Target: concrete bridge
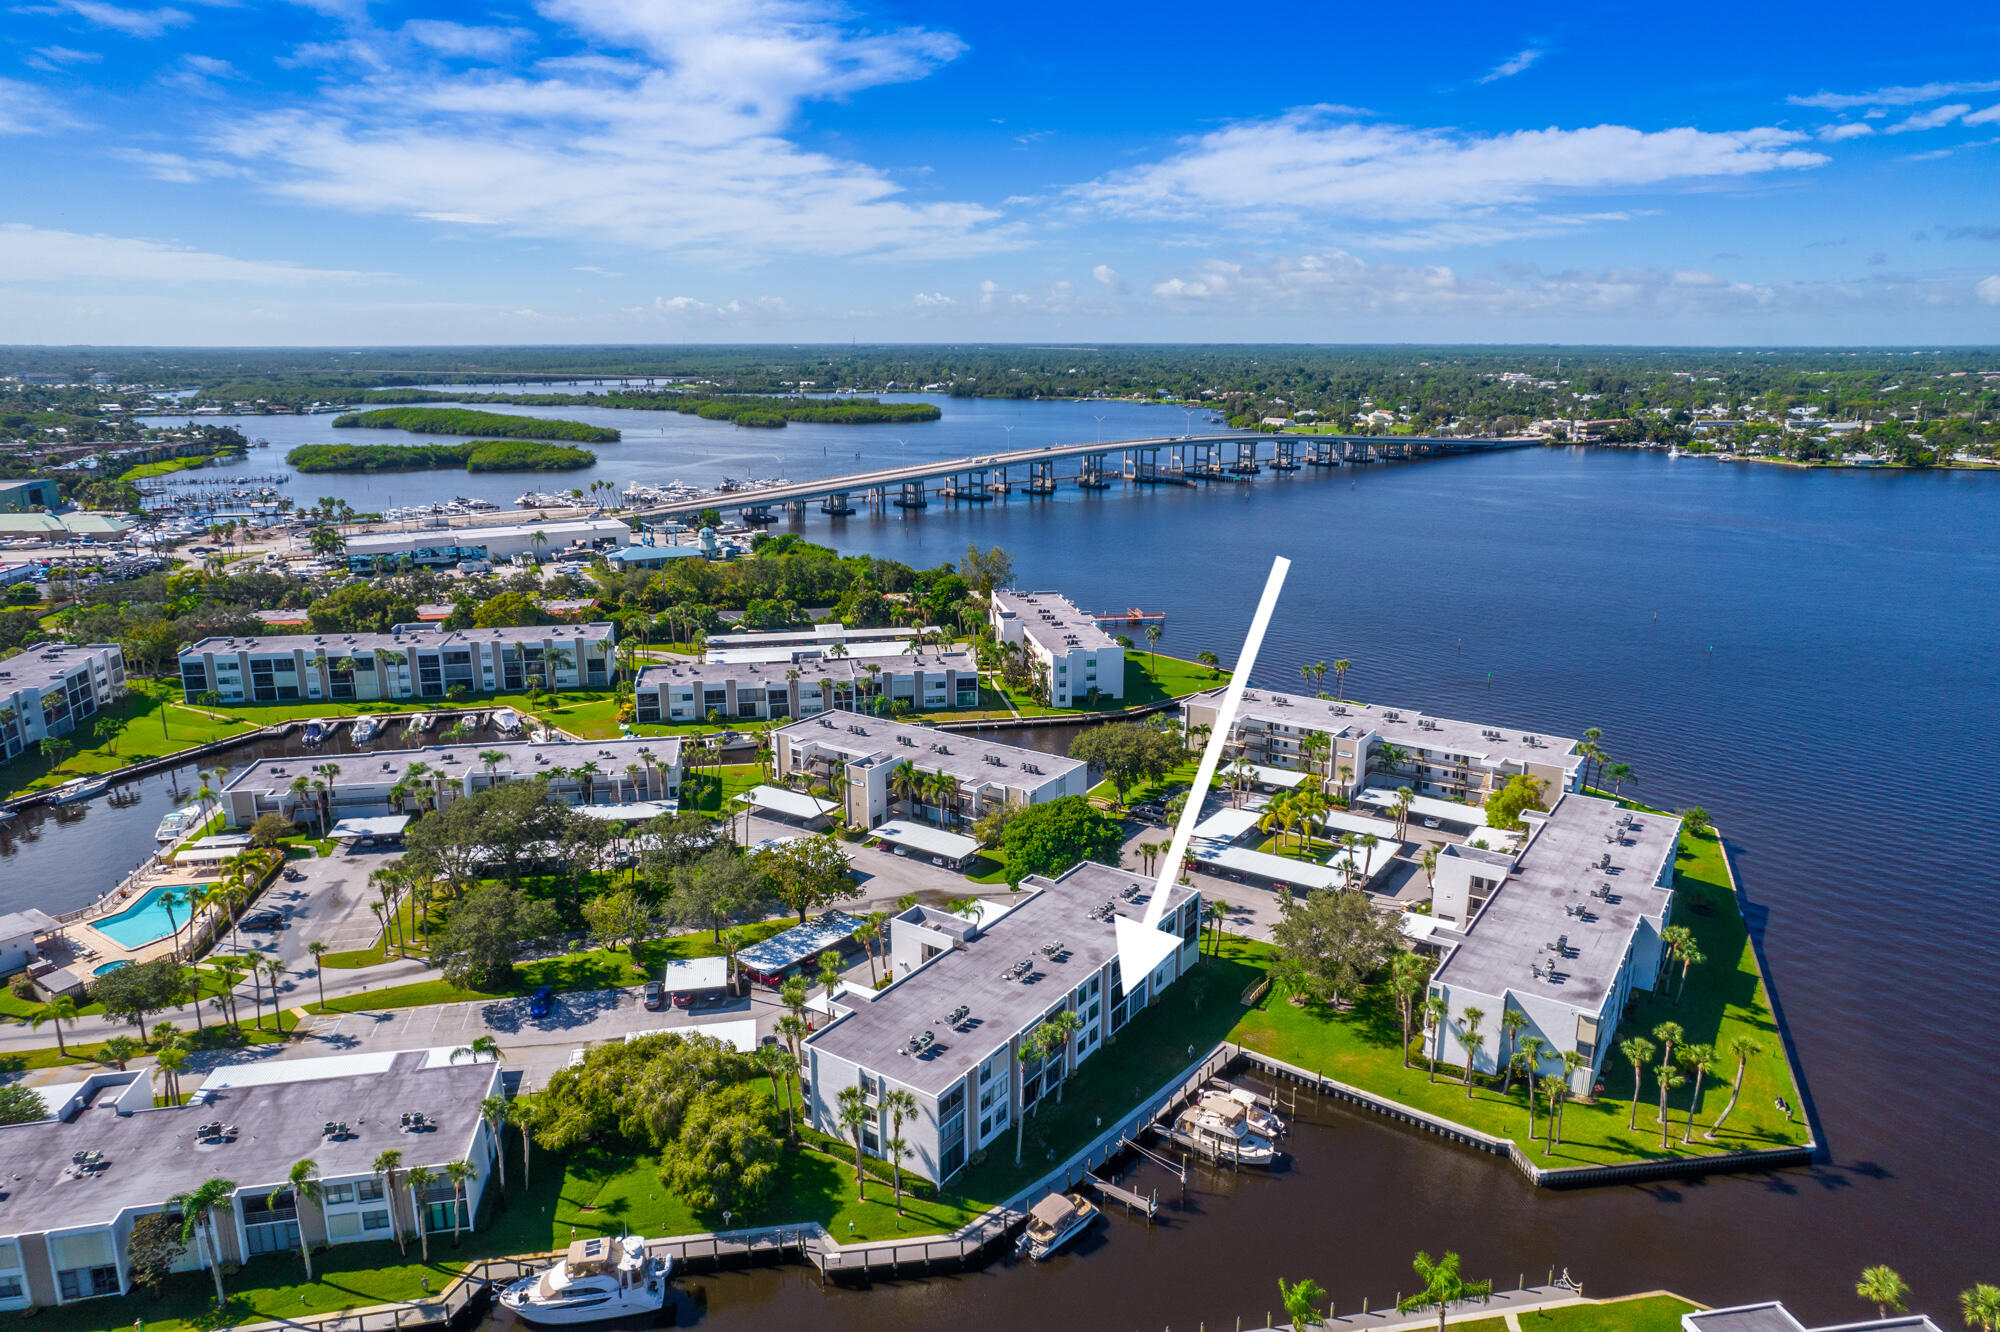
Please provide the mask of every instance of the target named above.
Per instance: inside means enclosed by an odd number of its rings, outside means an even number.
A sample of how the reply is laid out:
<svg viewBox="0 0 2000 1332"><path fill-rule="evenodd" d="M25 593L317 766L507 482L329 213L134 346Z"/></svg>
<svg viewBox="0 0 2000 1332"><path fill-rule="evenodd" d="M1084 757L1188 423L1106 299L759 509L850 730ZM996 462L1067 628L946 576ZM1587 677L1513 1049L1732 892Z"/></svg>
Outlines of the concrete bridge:
<svg viewBox="0 0 2000 1332"><path fill-rule="evenodd" d="M1389 460L1492 451L1540 442L1528 439L1270 434L1252 432L1056 445L889 467L810 481L745 489L641 508L638 516L649 521L685 518L710 508L737 513L748 523L774 522L778 511L800 518L815 500L821 513L838 516L855 513L857 505L922 509L934 501L984 503L1017 491L1031 495L1052 495L1063 483L1083 489L1107 489L1117 479L1133 484L1196 485L1212 482L1246 482L1265 471L1280 473ZM1072 461L1075 467L1058 476L1057 464Z"/></svg>

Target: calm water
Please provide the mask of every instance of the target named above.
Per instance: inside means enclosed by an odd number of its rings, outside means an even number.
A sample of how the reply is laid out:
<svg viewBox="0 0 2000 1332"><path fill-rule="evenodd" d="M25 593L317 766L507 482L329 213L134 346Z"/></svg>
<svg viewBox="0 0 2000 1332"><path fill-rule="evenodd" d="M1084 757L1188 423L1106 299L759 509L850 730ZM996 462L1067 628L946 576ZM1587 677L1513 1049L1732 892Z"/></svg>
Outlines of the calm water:
<svg viewBox="0 0 2000 1332"><path fill-rule="evenodd" d="M1372 1118L1335 1113L1299 1140L1296 1172L1200 1196L1197 1214L1150 1232L1117 1221L1089 1253L1067 1264L825 1294L798 1271L716 1278L704 1324L731 1330L795 1323L857 1332L944 1316L967 1331L1048 1323L1117 1327L1228 1326L1275 1303L1275 1278L1312 1275L1347 1308L1394 1294L1415 1248L1458 1247L1471 1271L1505 1278L1567 1265L1596 1292L1673 1287L1713 1303L1780 1296L1810 1320L1860 1317L1850 1289L1862 1265L1887 1261L1911 1280L1920 1307L1954 1320L1956 1291L1996 1275L1990 1215L2000 1141L1984 1019L2000 1010L1992 830L2000 813L2000 775L1984 758L2000 725L1998 477L1811 473L1646 455L1531 449L1483 457L1262 478L1251 484L1080 495L807 524L809 534L924 565L959 556L969 540L1013 549L1020 583L1060 586L1093 611L1137 605L1168 613L1164 650L1232 655L1274 553L1294 561L1258 683L1298 687L1301 662L1349 657L1353 693L1451 715L1570 734L1595 724L1654 804L1704 804L1727 831L1832 1159L1810 1171L1557 1195L1529 1190L1507 1165L1406 1134ZM0 907L45 892L0 859ZM731 475L811 475L800 462L731 464ZM1157 409L1128 408L1140 419L1106 434L1178 428ZM698 475L678 447L643 479ZM795 447L813 435L797 427L742 448ZM975 431L939 451L946 456L990 446ZM44 826L41 845L95 842ZM109 857L122 867L150 848L142 844Z"/></svg>

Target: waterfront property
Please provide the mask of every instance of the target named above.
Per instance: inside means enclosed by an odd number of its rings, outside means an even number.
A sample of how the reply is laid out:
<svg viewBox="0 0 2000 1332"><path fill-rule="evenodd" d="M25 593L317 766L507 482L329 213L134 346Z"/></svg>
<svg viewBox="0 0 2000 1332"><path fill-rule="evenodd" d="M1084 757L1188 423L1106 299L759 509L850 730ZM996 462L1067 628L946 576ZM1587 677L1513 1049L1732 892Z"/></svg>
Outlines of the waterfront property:
<svg viewBox="0 0 2000 1332"><path fill-rule="evenodd" d="M1245 689L1231 737L1239 756L1255 765L1322 773L1328 789L1358 799L1368 786L1408 787L1418 795L1477 805L1517 773L1544 780L1551 792L1578 789L1583 761L1575 739L1434 717L1416 710L1329 700L1271 690ZM1185 699L1180 710L1184 727L1214 727L1225 691L1219 688Z"/></svg>
<svg viewBox="0 0 2000 1332"><path fill-rule="evenodd" d="M1526 810L1527 838L1515 857L1456 845L1440 855L1433 885L1433 943L1444 957L1430 981L1430 993L1448 1006L1436 1040L1438 1056L1462 1063L1470 1046L1475 1070L1497 1074L1508 1044L1528 1035L1543 1039L1546 1071L1559 1071L1566 1051L1583 1057L1570 1082L1578 1095L1592 1092L1633 990L1653 990L1666 960L1661 934L1671 916L1680 818L1625 810L1610 800L1568 792L1546 813ZM1510 1038L1502 1016L1517 1008L1530 1024ZM1480 1024L1468 1031L1466 1009L1480 1009Z"/></svg>
<svg viewBox="0 0 2000 1332"><path fill-rule="evenodd" d="M718 713L722 718L767 720L815 715L823 711L903 704L914 712L977 706L979 673L972 655L962 652L917 652L900 655L862 659L816 656L776 661L675 661L644 667L634 687L638 722L698 722Z"/></svg>
<svg viewBox="0 0 2000 1332"><path fill-rule="evenodd" d="M710 662L790 662L829 656L877 657L909 653L915 629L896 626L851 628L834 621L798 629L751 631L707 636L703 645L703 660ZM938 626L927 626L922 633L939 634Z"/></svg>
<svg viewBox="0 0 2000 1332"><path fill-rule="evenodd" d="M1780 1301L1691 1311L1681 1315L1680 1322L1683 1332L1941 1332L1926 1314L1908 1314L1808 1329Z"/></svg>
<svg viewBox="0 0 2000 1332"><path fill-rule="evenodd" d="M1121 699L1125 690L1124 648L1092 618L1059 593L1051 591L1026 592L997 589L992 593L990 615L994 636L1001 644L1020 645L1044 688L1050 707L1093 705L1100 699Z"/></svg>
<svg viewBox="0 0 2000 1332"><path fill-rule="evenodd" d="M118 644L71 645L47 643L35 644L0 662L0 761L14 758L42 740L68 735L78 724L126 693L127 683L122 650Z"/></svg>
<svg viewBox="0 0 2000 1332"><path fill-rule="evenodd" d="M298 822L314 823L319 782L327 782L332 821L411 813L430 803L440 808L454 800L512 781L545 779L555 797L569 804L612 812L654 804L673 808L680 798L682 742L671 737L621 739L573 744L518 742L388 749L372 754L257 760L229 778L220 795L228 827L246 828L262 815L275 813Z"/></svg>
<svg viewBox="0 0 2000 1332"><path fill-rule="evenodd" d="M971 735L961 735L836 709L773 731L773 760L779 780L826 784L842 806L849 825L871 829L891 816L893 802L900 799L915 812L929 811L942 824L974 822L995 804L1025 805L1088 793L1088 766L1082 762ZM929 781L923 793L899 791L894 774L905 763Z"/></svg>
<svg viewBox="0 0 2000 1332"><path fill-rule="evenodd" d="M445 1050L373 1053L223 1066L210 1073L187 1105L155 1108L150 1070L96 1073L77 1085L39 1088L52 1117L0 1128L0 1153L9 1174L0 1211L0 1309L24 1309L127 1293L133 1286L128 1244L134 1224L145 1215L171 1210L169 1199L216 1177L237 1185L216 1209L213 1231L221 1262L232 1267L258 1254L391 1237L416 1230L449 1231L472 1225L495 1148L480 1104L503 1089L500 1068L491 1062L453 1063ZM373 1169L379 1153L400 1150L400 1172L424 1165L440 1176L420 1197ZM294 1164L309 1157L316 1162L320 1201L300 1203L286 1185ZM172 1270L204 1270L212 1259L205 1245L191 1245ZM462 1190L443 1176L455 1161L472 1167Z"/></svg>
<svg viewBox="0 0 2000 1332"><path fill-rule="evenodd" d="M1015 1124L1040 1099L1051 1094L1114 1034L1197 961L1202 906L1200 892L1174 885L1158 931L1140 924L1155 887L1150 878L1086 861L1057 878L1027 877L1021 898L981 904L975 918L917 905L891 919L889 946L895 982L879 992L846 990L835 998L836 1019L806 1040L810 1122L833 1137L853 1140L840 1117L840 1093L859 1086L872 1115L860 1131L863 1151L883 1157L892 1131L883 1096L897 1089L911 1094L917 1109L900 1127L907 1146L902 1166L936 1182L950 1178ZM1040 1058L1023 1051L1024 1040L1055 1013L1072 1012L1079 1026L1063 1048Z"/></svg>
<svg viewBox="0 0 2000 1332"><path fill-rule="evenodd" d="M557 688L605 688L611 684L616 626L609 622L526 627L447 629L421 622L394 626L390 633L316 634L206 638L185 649L178 658L184 698L194 704L211 691L225 703L325 700L335 702L407 699L520 690L539 684Z"/></svg>
<svg viewBox="0 0 2000 1332"><path fill-rule="evenodd" d="M351 570L367 573L379 559L399 564L406 558L421 567L445 567L472 559L500 563L524 554L543 559L576 551L598 552L599 548L620 549L632 541L631 527L617 519L585 518L445 529L432 528L398 532L375 532L352 535L345 539L344 554Z"/></svg>

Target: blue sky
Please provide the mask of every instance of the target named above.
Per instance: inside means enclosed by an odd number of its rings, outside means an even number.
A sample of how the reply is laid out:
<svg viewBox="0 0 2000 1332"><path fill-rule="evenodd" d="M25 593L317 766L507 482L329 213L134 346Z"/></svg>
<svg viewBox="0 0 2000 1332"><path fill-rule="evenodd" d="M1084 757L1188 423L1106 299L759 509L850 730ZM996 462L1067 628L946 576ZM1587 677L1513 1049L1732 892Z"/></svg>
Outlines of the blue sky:
<svg viewBox="0 0 2000 1332"><path fill-rule="evenodd" d="M810 0L554 0L448 7L346 0L30 0L10 7L0 60L0 342L213 344L1085 340L1962 344L2000 340L2000 11L1943 4L1903 17L1837 6L1562 6L1556 15L1495 6L837 5Z"/></svg>

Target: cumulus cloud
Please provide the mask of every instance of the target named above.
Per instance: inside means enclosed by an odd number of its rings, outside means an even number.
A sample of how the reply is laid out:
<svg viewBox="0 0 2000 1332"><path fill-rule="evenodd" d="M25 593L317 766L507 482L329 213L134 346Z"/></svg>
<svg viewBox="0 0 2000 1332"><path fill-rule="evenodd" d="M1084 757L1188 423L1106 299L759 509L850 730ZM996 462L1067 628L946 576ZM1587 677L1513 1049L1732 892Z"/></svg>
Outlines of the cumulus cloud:
<svg viewBox="0 0 2000 1332"><path fill-rule="evenodd" d="M1477 80L1478 83L1487 84L1525 72L1547 53L1538 48L1527 48L1498 65Z"/></svg>
<svg viewBox="0 0 2000 1332"><path fill-rule="evenodd" d="M912 303L916 308L925 310L950 308L958 304L953 298L940 292L926 293L920 291L913 296Z"/></svg>
<svg viewBox="0 0 2000 1332"><path fill-rule="evenodd" d="M1359 124L1308 106L1270 120L1240 122L1185 141L1181 151L1164 160L1110 175L1074 189L1076 200L1117 215L1155 219L1210 217L1244 226L1289 227L1306 220L1441 224L1484 229L1489 240L1616 215L1599 213L1543 215L1540 208L1555 197L1645 190L1819 166L1829 159L1801 144L1806 135L1777 127L1713 133L1689 128L1650 132L1616 125L1485 134L1381 124Z"/></svg>
<svg viewBox="0 0 2000 1332"><path fill-rule="evenodd" d="M1872 126L1861 122L1849 122L1822 127L1818 132L1818 137L1825 141L1836 142L1873 134L1874 130Z"/></svg>
<svg viewBox="0 0 2000 1332"><path fill-rule="evenodd" d="M80 123L40 87L26 82L0 77L0 135L16 135L40 133L79 127Z"/></svg>
<svg viewBox="0 0 2000 1332"><path fill-rule="evenodd" d="M345 70L307 104L238 118L218 126L211 139L219 152L255 167L258 180L283 197L323 206L486 227L511 235L602 241L752 263L773 254L938 256L988 252L1014 244L993 209L970 202L915 199L884 171L834 154L807 150L787 137L806 103L924 76L963 49L956 37L919 28L859 32L829 0L706 0L662 6L645 0L547 0L540 10L576 38L634 54L440 73L432 61L411 62L408 47L356 28L346 41L294 53L297 61ZM415 29L412 39L477 54L466 34L448 26Z"/></svg>
<svg viewBox="0 0 2000 1332"><path fill-rule="evenodd" d="M1972 109L1969 104L1949 104L1908 116L1902 121L1887 128L1884 133L1895 134L1939 128L1948 125Z"/></svg>
<svg viewBox="0 0 2000 1332"><path fill-rule="evenodd" d="M1093 280L1115 294L1123 294L1127 288L1124 278L1115 270L1104 264L1097 264L1092 270Z"/></svg>
<svg viewBox="0 0 2000 1332"><path fill-rule="evenodd" d="M125 282L206 283L216 282L295 286L382 280L386 275L352 271L315 269L282 261L246 260L145 239L84 234L13 223L0 225L0 283L29 283L82 280Z"/></svg>
<svg viewBox="0 0 2000 1332"><path fill-rule="evenodd" d="M1934 82L1918 85L1891 86L1860 93L1836 93L1824 91L1804 96L1794 95L1786 99L1792 105L1828 110L1843 110L1856 108L1918 105L1951 97L2000 91L2000 80L1957 82Z"/></svg>

